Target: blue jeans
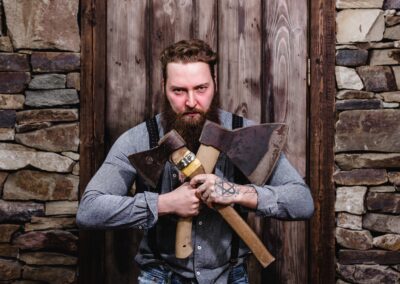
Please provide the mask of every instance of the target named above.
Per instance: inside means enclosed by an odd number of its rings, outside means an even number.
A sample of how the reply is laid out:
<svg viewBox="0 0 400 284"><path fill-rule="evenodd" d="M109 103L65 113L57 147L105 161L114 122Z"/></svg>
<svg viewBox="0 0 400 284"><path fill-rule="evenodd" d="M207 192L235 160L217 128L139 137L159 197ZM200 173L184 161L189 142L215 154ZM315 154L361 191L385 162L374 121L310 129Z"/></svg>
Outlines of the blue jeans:
<svg viewBox="0 0 400 284"><path fill-rule="evenodd" d="M155 267L147 267L141 270L141 272L138 278L138 283L141 284L197 284L196 279L190 279L184 278L166 268L162 266L157 266ZM244 265L239 265L232 268L229 274L228 281L229 284L249 284L246 270Z"/></svg>

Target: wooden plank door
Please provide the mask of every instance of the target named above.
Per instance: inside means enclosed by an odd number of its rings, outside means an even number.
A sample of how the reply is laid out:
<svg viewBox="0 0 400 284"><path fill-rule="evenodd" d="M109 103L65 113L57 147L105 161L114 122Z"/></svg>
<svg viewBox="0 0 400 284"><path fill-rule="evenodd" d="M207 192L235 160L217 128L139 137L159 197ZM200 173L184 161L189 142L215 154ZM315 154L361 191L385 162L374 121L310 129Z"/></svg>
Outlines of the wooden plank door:
<svg viewBox="0 0 400 284"><path fill-rule="evenodd" d="M306 83L307 33L307 0L116 0L107 0L106 6L96 0L83 0L84 4L91 1L93 11L99 18L86 20L93 25L92 40L99 45L104 44L100 50L104 56L96 56L96 49L87 52L92 58L107 73L95 78L104 78L102 90L106 93L106 98L100 96L96 104L96 93L92 92L91 103L97 105L93 110L85 106L84 113L94 112L93 124L104 121L104 141L106 153L120 133L159 112L162 96L160 64L158 60L159 54L166 46L181 39L197 37L206 41L219 53L217 84L223 108L259 122L286 122L291 126L288 144L285 151L289 159L304 176L306 172L307 126L307 87ZM307 283L307 227L305 222L283 222L270 219L264 220L252 218L251 223L276 257L276 262L263 271L254 259L249 262L250 283ZM96 244L102 251L99 255L104 283L136 283L138 270L133 261L141 234L133 230L106 232L103 245L100 238ZM89 66L95 73L94 64ZM105 116L99 115L104 110ZM96 139L96 134L91 138Z"/></svg>

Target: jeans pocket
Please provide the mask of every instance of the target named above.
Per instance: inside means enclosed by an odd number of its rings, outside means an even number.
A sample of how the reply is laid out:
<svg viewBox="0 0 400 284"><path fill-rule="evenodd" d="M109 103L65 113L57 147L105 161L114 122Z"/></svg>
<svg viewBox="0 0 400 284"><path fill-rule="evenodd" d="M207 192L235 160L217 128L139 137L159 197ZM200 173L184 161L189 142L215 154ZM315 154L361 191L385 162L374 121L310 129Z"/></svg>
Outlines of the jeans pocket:
<svg viewBox="0 0 400 284"><path fill-rule="evenodd" d="M248 276L245 268L244 265L239 265L237 266L232 268L232 269L229 274L228 283L231 284L247 284L249 283L248 278Z"/></svg>
<svg viewBox="0 0 400 284"><path fill-rule="evenodd" d="M138 278L138 283L141 284L166 284L167 282L165 278L165 277L162 276L158 270L155 274L153 270L155 269L150 269L149 271L142 270L139 275Z"/></svg>

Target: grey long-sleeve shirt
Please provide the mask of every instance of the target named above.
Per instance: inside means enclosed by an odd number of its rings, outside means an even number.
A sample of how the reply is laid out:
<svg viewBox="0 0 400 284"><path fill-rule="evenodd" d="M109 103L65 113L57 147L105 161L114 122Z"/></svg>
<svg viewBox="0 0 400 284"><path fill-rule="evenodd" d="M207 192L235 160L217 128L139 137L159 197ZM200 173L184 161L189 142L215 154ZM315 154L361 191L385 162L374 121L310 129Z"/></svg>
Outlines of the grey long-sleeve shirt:
<svg viewBox="0 0 400 284"><path fill-rule="evenodd" d="M136 177L136 171L127 158L129 155L149 149L148 135L145 122L125 132L115 143L103 164L89 183L81 200L77 215L77 223L80 228L97 229L124 228L135 228L144 230L144 236L140 245L139 251L135 259L140 266L158 262L149 244L147 229L152 228L158 221L157 230L157 247L165 265L184 277L191 278L196 278L199 283L227 283L232 236L231 230L221 216L214 210L204 207L194 219L192 233L194 252L188 259L176 259L174 255L175 245L175 233L177 216L167 215L159 218L157 209L158 193L149 192L137 193L134 197L126 196ZM309 189L282 153L267 184L261 187L253 185L258 195L258 203L255 211L257 215L287 219L308 219L313 213L314 208ZM168 162L164 171L161 187L161 194L173 190L173 185L178 183L178 170ZM220 155L215 170L215 174L233 182L233 168L224 155ZM232 114L224 111L220 111L221 124L226 128L231 128ZM249 252L248 248L241 242L239 250L239 263L242 263ZM164 134L159 122L161 115L157 115L157 121L159 126L160 138ZM253 124L250 120L244 120L244 127Z"/></svg>

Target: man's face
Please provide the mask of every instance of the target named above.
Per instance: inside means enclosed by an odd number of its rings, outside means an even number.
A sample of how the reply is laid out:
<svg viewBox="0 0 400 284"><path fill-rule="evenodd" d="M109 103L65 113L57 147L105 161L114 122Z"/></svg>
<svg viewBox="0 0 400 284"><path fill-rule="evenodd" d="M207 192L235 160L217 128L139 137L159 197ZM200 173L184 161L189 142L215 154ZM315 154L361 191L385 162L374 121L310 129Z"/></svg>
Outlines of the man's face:
<svg viewBox="0 0 400 284"><path fill-rule="evenodd" d="M208 64L201 62L195 62L193 63L168 63L167 68L167 80L165 86L166 96L173 111L185 122L191 124L196 124L202 119L202 115L208 111L212 102L215 91L214 81L213 81Z"/></svg>

